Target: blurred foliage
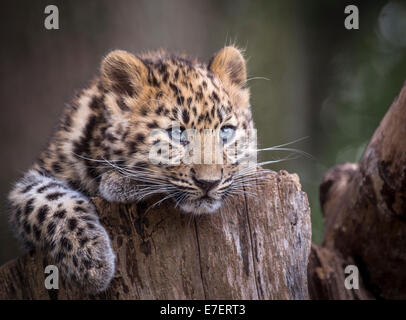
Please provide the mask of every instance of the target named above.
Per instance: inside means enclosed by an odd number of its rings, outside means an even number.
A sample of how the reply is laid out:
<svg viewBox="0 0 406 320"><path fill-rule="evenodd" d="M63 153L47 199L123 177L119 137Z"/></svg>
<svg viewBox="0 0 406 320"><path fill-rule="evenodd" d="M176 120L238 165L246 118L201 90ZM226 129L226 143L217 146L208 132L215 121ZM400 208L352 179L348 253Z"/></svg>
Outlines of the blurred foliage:
<svg viewBox="0 0 406 320"><path fill-rule="evenodd" d="M399 91L406 78L406 3L398 1L352 1L347 3L339 1L314 1L305 2L293 1L257 1L253 2L237 1L223 3L225 22L236 36L236 42L247 47L251 76L268 77L270 81L251 83L252 99L260 146L271 146L291 141L301 137L309 137L305 141L295 144L297 148L309 152L314 158L306 158L270 166L273 170L286 169L299 174L303 188L308 194L312 210L313 240L319 244L322 239L323 225L318 196L318 188L324 174L330 167L345 162L357 162L377 126ZM357 4L360 14L360 30L348 30L344 28L344 9L347 4ZM267 155L264 159L283 158L283 155Z"/></svg>
<svg viewBox="0 0 406 320"><path fill-rule="evenodd" d="M0 113L1 142L3 151L0 191L4 201L12 182L29 166L44 145L65 103L96 73L101 58L111 49L120 48L135 52L160 48L189 53L207 61L212 53L224 45L234 43L245 49L248 65L253 111L258 130L259 148L277 145L308 136L306 140L296 143L292 147L309 152L314 158L302 158L267 167L274 170L285 169L299 174L303 188L307 192L312 209L313 239L318 243L322 240L323 224L318 197L318 187L326 170L339 163L358 161L372 134L399 91L406 77L406 5L404 1L328 1L322 0L302 1L298 0L276 1L259 0L195 1L180 0L172 1L138 1L120 0L52 1L59 7L61 30L47 32L43 27L45 1L15 1L1 2L0 15L2 48L0 52L0 94L3 103ZM11 239L6 222L6 214L0 216L0 264L18 254L16 242ZM357 4L360 15L360 30L346 30L344 26L344 9L347 4ZM267 151L260 154L262 160L280 159L287 155Z"/></svg>

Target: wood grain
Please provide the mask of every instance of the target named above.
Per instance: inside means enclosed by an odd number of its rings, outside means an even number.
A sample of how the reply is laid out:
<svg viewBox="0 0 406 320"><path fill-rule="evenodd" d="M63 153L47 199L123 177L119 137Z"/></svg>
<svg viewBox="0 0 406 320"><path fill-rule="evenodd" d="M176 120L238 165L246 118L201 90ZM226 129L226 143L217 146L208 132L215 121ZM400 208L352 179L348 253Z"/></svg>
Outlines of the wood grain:
<svg viewBox="0 0 406 320"><path fill-rule="evenodd" d="M282 171L278 173L264 173L254 188L229 202L216 214L193 217L188 214L181 213L168 202L154 208L150 208L152 201L134 205L120 205L107 203L98 198L94 199L103 223L111 237L114 250L117 256L117 270L111 285L105 292L95 296L88 296L61 280L60 290L46 290L44 286L44 271L47 261L41 252L28 254L0 267L0 299L308 299L307 266L311 243L310 210L306 194L301 189L298 177Z"/></svg>
<svg viewBox="0 0 406 320"><path fill-rule="evenodd" d="M406 240L406 84L395 100L372 137L365 151L359 164L345 164L334 167L327 172L320 187L320 197L325 219L326 228L323 243L323 247L342 261L351 262L359 268L361 279L370 298L383 299L406 299L406 252L405 248ZM312 298L331 298L339 299L343 297L342 288L334 289L330 288L330 292L337 292L337 295L331 294L325 295L325 290L312 290ZM316 270L309 268L309 275L310 281L320 282L328 281L320 278ZM343 270L345 266L336 266L337 262L331 260L323 265L330 264L330 268ZM312 256L320 255L320 251L313 251ZM358 298L367 296L362 293ZM325 287L332 286L324 282ZM338 284L343 287L342 283Z"/></svg>

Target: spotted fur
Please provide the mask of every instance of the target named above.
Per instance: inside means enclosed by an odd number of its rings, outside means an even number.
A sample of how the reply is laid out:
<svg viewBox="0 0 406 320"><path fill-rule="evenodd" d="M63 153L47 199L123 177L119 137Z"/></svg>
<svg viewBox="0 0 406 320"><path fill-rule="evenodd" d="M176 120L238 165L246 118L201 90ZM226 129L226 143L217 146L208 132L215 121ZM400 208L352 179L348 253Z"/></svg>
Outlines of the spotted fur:
<svg viewBox="0 0 406 320"><path fill-rule="evenodd" d="M249 102L249 90L245 87L246 75L245 62L239 50L233 47L226 47L216 54L207 65L194 60L161 52L150 53L138 56L122 51L113 51L102 62L100 76L95 79L89 88L82 91L66 109L59 125L48 146L30 170L16 184L9 196L11 208L10 221L17 237L27 249L44 249L59 267L63 276L93 293L105 290L114 274L115 257L107 233L101 225L96 210L88 197L99 195L112 202L132 202L153 193L141 188L145 183L165 194L165 188L180 190L182 197L177 199L182 209L196 214L215 211L227 195L227 190L232 183L238 164L153 165L148 159L150 149L161 140L170 139L166 134L153 138L150 133L155 129L168 129L173 121L179 121L184 128L217 130L226 125L246 130L253 128ZM183 146L177 145L177 150L183 150Z"/></svg>

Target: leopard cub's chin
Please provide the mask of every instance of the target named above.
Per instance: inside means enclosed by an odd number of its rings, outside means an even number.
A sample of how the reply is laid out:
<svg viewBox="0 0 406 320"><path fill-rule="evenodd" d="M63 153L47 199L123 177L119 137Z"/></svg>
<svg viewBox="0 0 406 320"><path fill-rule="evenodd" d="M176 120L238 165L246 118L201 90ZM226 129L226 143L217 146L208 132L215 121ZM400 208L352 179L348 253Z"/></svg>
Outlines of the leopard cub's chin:
<svg viewBox="0 0 406 320"><path fill-rule="evenodd" d="M219 210L220 206L221 208L222 201L218 200L191 200L193 201L188 201L181 204L180 206L181 210L185 212L186 213L191 213L196 215L205 214L210 214L214 213Z"/></svg>

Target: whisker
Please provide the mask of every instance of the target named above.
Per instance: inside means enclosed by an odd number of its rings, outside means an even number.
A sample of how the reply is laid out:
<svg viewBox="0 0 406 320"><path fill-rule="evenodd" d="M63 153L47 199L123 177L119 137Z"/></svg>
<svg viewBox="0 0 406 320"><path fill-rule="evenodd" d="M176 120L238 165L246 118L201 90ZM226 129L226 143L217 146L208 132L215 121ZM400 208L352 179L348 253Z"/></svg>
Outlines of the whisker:
<svg viewBox="0 0 406 320"><path fill-rule="evenodd" d="M147 213L148 213L148 211L156 206L157 206L164 201L168 199L173 198L173 194L170 194L161 199L155 202L155 203L148 207L146 211L144 212Z"/></svg>
<svg viewBox="0 0 406 320"><path fill-rule="evenodd" d="M252 77L245 80L244 84L245 84L250 81L253 80L263 80L270 81L270 79L265 77L257 76L259 77Z"/></svg>
<svg viewBox="0 0 406 320"><path fill-rule="evenodd" d="M286 161L299 159L301 157L295 156L297 157L287 157L282 159L266 161L258 163L258 165L264 165L277 163Z"/></svg>
<svg viewBox="0 0 406 320"><path fill-rule="evenodd" d="M83 156L76 153L72 152L74 155L85 160L96 162L106 162L106 160L104 159L95 159ZM120 161L125 161L123 160L110 160L111 162Z"/></svg>
<svg viewBox="0 0 406 320"><path fill-rule="evenodd" d="M293 140L293 141L278 145L274 146L272 146L276 148L283 147L294 144L295 143L305 140L309 138L309 136L304 136L306 137L297 138L299 139Z"/></svg>
<svg viewBox="0 0 406 320"><path fill-rule="evenodd" d="M274 147L271 147L267 148L255 150L258 152L263 151L287 151L297 153L312 159L314 159L314 157L310 154L304 151L298 149L290 148L284 148Z"/></svg>

